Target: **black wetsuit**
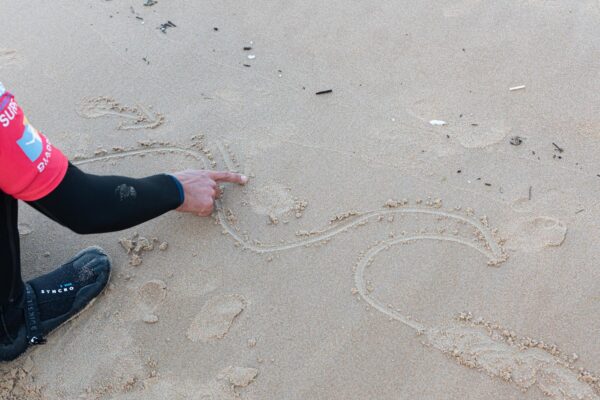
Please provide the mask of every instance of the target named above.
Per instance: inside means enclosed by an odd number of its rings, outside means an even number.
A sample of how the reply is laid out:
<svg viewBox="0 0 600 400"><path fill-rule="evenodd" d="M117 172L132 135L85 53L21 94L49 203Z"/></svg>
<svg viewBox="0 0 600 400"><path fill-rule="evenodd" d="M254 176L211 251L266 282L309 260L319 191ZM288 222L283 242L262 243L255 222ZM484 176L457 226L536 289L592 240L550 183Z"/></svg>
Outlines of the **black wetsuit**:
<svg viewBox="0 0 600 400"><path fill-rule="evenodd" d="M117 231L131 227L154 218L181 205L183 201L183 191L180 183L171 175L163 174L137 179L119 176L99 176L85 173L75 166L69 164L66 174L59 185L50 193L42 198L28 204L55 221L78 233L84 234ZM0 191L0 308L20 299L23 289L21 274L19 235L17 227L18 217L17 199Z"/></svg>

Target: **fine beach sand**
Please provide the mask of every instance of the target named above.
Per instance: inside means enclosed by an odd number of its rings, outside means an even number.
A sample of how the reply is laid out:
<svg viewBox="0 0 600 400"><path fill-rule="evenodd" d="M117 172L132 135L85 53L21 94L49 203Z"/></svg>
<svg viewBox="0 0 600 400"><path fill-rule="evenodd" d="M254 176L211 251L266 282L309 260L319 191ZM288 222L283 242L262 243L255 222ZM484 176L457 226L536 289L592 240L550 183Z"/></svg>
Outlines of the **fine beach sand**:
<svg viewBox="0 0 600 400"><path fill-rule="evenodd" d="M100 245L112 256L114 268L110 286L88 311L51 334L46 345L33 348L15 362L0 364L0 399L170 400L245 399L600 399L600 250L596 243L600 233L600 112L600 4L599 0L429 1L179 2L163 0L146 7L143 0L0 2L0 80L13 92L33 123L86 172L140 176L189 168L236 170L251 177L245 188L228 185L212 219L171 212L127 231L79 237L22 204L20 232L24 275L29 278L48 271L88 245Z"/></svg>

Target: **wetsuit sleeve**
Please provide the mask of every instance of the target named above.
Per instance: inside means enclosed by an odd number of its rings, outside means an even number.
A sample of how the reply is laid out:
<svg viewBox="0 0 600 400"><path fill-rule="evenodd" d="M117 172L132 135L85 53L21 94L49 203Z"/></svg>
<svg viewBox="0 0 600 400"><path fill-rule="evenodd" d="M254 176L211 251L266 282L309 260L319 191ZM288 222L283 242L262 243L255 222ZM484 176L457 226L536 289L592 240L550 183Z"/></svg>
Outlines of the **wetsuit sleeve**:
<svg viewBox="0 0 600 400"><path fill-rule="evenodd" d="M46 195L55 189L64 177L68 164L67 158L56 148L51 144L47 137L33 127L29 122L14 98L0 83L0 190L5 193L15 198L30 201L36 200Z"/></svg>
<svg viewBox="0 0 600 400"><path fill-rule="evenodd" d="M78 233L84 234L116 231L128 228L149 220L178 207L183 203L183 191L180 183L173 175L161 174L139 179L119 176L101 176L85 173L70 163L65 176L59 185L49 195L28 203L50 218Z"/></svg>

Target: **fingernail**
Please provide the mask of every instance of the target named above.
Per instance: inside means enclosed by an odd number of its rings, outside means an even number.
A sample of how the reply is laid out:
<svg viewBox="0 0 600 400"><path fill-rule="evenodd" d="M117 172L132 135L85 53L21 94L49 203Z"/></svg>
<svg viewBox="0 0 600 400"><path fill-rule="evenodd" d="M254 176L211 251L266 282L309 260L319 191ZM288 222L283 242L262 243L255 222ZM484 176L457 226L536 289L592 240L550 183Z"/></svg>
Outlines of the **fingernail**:
<svg viewBox="0 0 600 400"><path fill-rule="evenodd" d="M242 175L241 178L242 183L244 183L244 184L248 182L248 177L244 175Z"/></svg>

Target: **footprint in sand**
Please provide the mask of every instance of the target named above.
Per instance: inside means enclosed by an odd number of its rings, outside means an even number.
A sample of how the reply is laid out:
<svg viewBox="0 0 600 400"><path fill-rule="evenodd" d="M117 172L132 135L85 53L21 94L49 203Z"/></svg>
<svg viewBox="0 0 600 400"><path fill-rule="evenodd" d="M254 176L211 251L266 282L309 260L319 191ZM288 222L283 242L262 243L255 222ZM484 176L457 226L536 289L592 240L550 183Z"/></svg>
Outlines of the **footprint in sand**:
<svg viewBox="0 0 600 400"><path fill-rule="evenodd" d="M502 122L496 121L490 123L482 124L476 127L472 126L461 127L454 132L457 139L462 146L469 149L478 148L483 148L499 142L505 138L510 131Z"/></svg>
<svg viewBox="0 0 600 400"><path fill-rule="evenodd" d="M275 215L279 216L288 212L294 208L294 200L292 195L290 189L278 183L272 183L261 187L253 191L250 196L250 203L253 209L257 214L268 215Z"/></svg>
<svg viewBox="0 0 600 400"><path fill-rule="evenodd" d="M278 183L270 183L255 190L250 193L249 202L254 212L260 215L264 215L269 217L271 223L277 224L280 218L285 215L295 215L296 218L300 218L308 204L308 202L292 195L290 188Z"/></svg>
<svg viewBox="0 0 600 400"><path fill-rule="evenodd" d="M533 209L533 205L534 203L527 197L520 197L512 202L511 207L512 210L519 213L524 213L531 212Z"/></svg>
<svg viewBox="0 0 600 400"><path fill-rule="evenodd" d="M431 131L431 121L440 119L448 123L438 126L433 131L439 134L448 135L457 140L463 147L468 149L483 148L500 142L511 132L511 128L505 121L485 118L485 116L454 119L448 117L457 112L445 109L444 104L437 104L435 99L423 99L414 103L411 109L406 110L409 115L422 122L422 125L428 126L428 130ZM477 0L463 0L461 4L454 4L445 10L450 14L446 17L454 17L470 12L467 4Z"/></svg>
<svg viewBox="0 0 600 400"><path fill-rule="evenodd" d="M197 341L207 342L214 339L221 339L227 334L234 320L245 308L247 304L245 298L240 295L234 294L232 295L223 295L214 297L208 300L193 320L187 331L187 338L193 342L199 342Z"/></svg>
<svg viewBox="0 0 600 400"><path fill-rule="evenodd" d="M524 392L536 387L547 397L566 400L573 399L598 400L596 378L582 368L578 370L570 357L563 354L554 346L526 337L521 337L512 331L494 328L494 323L473 321L463 313L467 320L440 327L425 330L426 345L439 350L453 359L458 363L467 367L485 372L490 376L499 378L512 384Z"/></svg>
<svg viewBox="0 0 600 400"><path fill-rule="evenodd" d="M523 220L519 220L509 231L508 240L506 244L507 249L529 251L538 251L547 247L555 247L559 246L564 242L567 232L567 227L565 223L555 218L544 216L539 216Z"/></svg>
<svg viewBox="0 0 600 400"><path fill-rule="evenodd" d="M144 388L139 391L130 391L110 398L114 400L144 400L148 399L199 400L238 400L242 399L239 389L244 388L252 384L260 372L254 368L229 366L223 369L212 379L204 383L200 383L196 380L185 380L177 375L161 375L159 379L148 380L144 382Z"/></svg>
<svg viewBox="0 0 600 400"><path fill-rule="evenodd" d="M155 312L166 296L167 287L166 283L160 280L151 280L146 282L138 289L137 294L138 307L139 307L143 321L147 323L154 323L158 322L158 316Z"/></svg>
<svg viewBox="0 0 600 400"><path fill-rule="evenodd" d="M255 379L258 374L258 370L253 368L237 367L230 366L220 371L216 378L216 381L225 383L227 388L241 387L245 387L249 385Z"/></svg>

